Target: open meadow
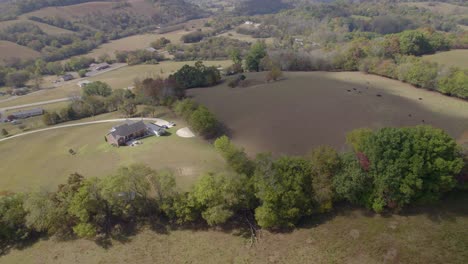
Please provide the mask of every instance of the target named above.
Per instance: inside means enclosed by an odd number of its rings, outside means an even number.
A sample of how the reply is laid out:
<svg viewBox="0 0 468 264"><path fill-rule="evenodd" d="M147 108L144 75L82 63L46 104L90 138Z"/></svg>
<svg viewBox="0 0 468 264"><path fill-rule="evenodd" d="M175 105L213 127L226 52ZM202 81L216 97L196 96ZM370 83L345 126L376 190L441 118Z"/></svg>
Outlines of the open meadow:
<svg viewBox="0 0 468 264"><path fill-rule="evenodd" d="M427 60L432 62L436 62L442 65L457 67L468 70L468 50L460 49L456 50L454 50L442 52L439 52L435 54L423 56L423 58Z"/></svg>
<svg viewBox="0 0 468 264"><path fill-rule="evenodd" d="M102 81L108 83L113 89L126 88L133 85L135 79L142 79L152 77L154 78L159 76L166 77L175 72L186 64L192 65L196 62L192 61L185 61L181 62L171 61L164 61L155 65L145 65L127 66L114 70L103 73L93 77L85 78L84 79L92 81ZM35 93L19 97L13 100L0 102L0 108L18 105L21 105L50 100L68 97L81 94L81 88L77 86L78 78L67 82L56 88L47 88ZM204 64L208 66L217 66L226 67L233 63L227 59L222 61L204 61ZM43 87L49 87L51 83L44 83Z"/></svg>
<svg viewBox="0 0 468 264"><path fill-rule="evenodd" d="M147 264L152 263L325 263L349 263L364 264L387 263L423 263L427 264L446 263L459 264L466 263L468 256L466 249L468 242L468 212L467 207L468 195L453 196L437 205L427 208L411 209L399 215L383 216L371 213L365 210L356 209L340 206L337 213L313 216L311 221L306 223L290 232L274 233L262 230L257 242L251 246L249 235L245 236L248 231L236 229L178 230L153 230L146 227L124 241L113 241L109 247L102 247L91 241L83 239L64 241L53 239L45 239L21 249L14 249L4 256L0 256L0 262L5 263L133 263Z"/></svg>
<svg viewBox="0 0 468 264"><path fill-rule="evenodd" d="M77 172L87 177L102 177L114 172L120 166L142 163L156 169L168 169L173 170L179 187L185 189L192 185L199 175L206 172L215 172L225 169L224 161L211 145L199 138L181 138L176 135L176 130L186 125L183 121L178 119L169 111L165 107L158 110L158 116L177 123L176 127L168 130L170 135L160 137L151 137L141 140L143 144L135 147L124 147L116 148L105 142L104 137L112 127L120 123L104 123L45 131L0 142L0 153L8 153L8 155L2 155L2 166L0 166L0 191L32 191L41 189L51 191L56 189L57 185L65 182L69 174ZM118 113L111 113L67 123L68 124L107 119L118 118ZM69 153L70 148L76 151L75 156Z"/></svg>
<svg viewBox="0 0 468 264"><path fill-rule="evenodd" d="M229 88L226 83L210 88L199 88L190 90L189 94L212 110L227 127L235 143L245 148L248 153L253 155L259 152L272 152L276 154L303 154L320 145L329 145L344 151L346 133L354 129L363 127L376 128L391 126L411 126L424 124L442 128L455 138L460 138L462 134L468 130L468 102L448 97L437 93L415 88L407 84L381 77L354 72L329 73L325 72L287 72L282 80L271 83L265 83L265 73L255 73L247 74L247 81L251 85L246 87Z"/></svg>
<svg viewBox="0 0 468 264"><path fill-rule="evenodd" d="M0 24L0 30L15 24L27 22L27 23L31 23L37 26L45 33L50 35L69 34L73 34L74 32L72 31L57 27L43 23L35 21L30 20L25 17L23 17L23 18L15 20L1 21Z"/></svg>

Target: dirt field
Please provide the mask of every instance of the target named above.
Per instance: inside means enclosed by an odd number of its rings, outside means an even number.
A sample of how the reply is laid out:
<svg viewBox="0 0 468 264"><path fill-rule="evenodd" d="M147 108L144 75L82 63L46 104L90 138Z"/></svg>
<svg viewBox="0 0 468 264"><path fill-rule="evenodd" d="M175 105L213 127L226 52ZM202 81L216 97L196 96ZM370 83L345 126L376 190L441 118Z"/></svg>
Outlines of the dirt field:
<svg viewBox="0 0 468 264"><path fill-rule="evenodd" d="M212 110L225 124L229 129L234 142L244 147L249 154L268 151L277 154L304 154L319 145L330 145L344 151L346 133L354 129L364 127L377 128L389 126L408 126L426 124L445 129L452 136L458 138L468 129L468 102L459 100L424 90L396 81L380 77L353 72L335 73L313 72L311 73L285 73L285 79L274 83L265 84L263 73L248 74L246 79L260 84L255 86L242 88L230 88L225 84L210 88L193 89L188 93Z"/></svg>
<svg viewBox="0 0 468 264"><path fill-rule="evenodd" d="M432 55L422 56L426 59L433 62L436 62L443 65L452 66L461 68L466 69L468 69L468 50L464 50L461 49L457 50L453 50L444 52L440 52Z"/></svg>
<svg viewBox="0 0 468 264"><path fill-rule="evenodd" d="M316 217L310 222L292 232L280 233L261 232L257 243L250 247L250 238L242 236L243 232L236 230L168 230L164 233L149 229L145 229L124 241L114 241L109 248L103 248L88 240L57 241L53 239L43 240L21 250L15 249L8 254L0 258L0 263L139 263L143 264L156 263L279 263L339 263L362 264L393 263L415 263L436 264L441 263L464 264L468 258L466 247L468 243L468 213L467 209L468 197L459 195L429 209L411 210L402 215L384 216L375 215L364 210L355 210L348 208L340 208L338 213Z"/></svg>
<svg viewBox="0 0 468 264"><path fill-rule="evenodd" d="M82 174L86 177L102 177L114 172L117 167L137 163L144 163L155 169L170 169L174 171L178 185L183 189L189 188L202 173L213 171L225 170L225 162L213 147L200 138L182 138L176 135L176 130L186 126L184 121L177 119L169 110L160 108L157 113L162 118L176 122L177 126L169 129L170 135L161 137L151 137L141 140L144 144L134 147L128 147L114 148L104 141L104 137L111 127L119 123L108 123L46 131L9 140L0 143L0 153L8 153L8 155L2 155L2 166L0 166L0 191L15 191L54 190L58 184L63 183L71 173L77 172ZM121 118L120 113L111 113L70 123L117 118ZM73 149L78 154L74 155L69 154L69 149Z"/></svg>
<svg viewBox="0 0 468 264"><path fill-rule="evenodd" d="M2 64L2 61L6 59L15 57L23 59L35 58L41 55L40 54L40 53L34 50L27 47L22 46L12 42L6 41L1 41L0 39L0 64Z"/></svg>

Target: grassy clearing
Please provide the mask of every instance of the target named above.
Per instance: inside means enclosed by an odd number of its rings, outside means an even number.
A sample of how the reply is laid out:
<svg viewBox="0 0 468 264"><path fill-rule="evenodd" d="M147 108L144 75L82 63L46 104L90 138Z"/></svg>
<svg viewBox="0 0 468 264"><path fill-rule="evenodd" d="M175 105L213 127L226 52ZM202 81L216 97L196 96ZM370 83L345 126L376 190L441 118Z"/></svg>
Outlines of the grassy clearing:
<svg viewBox="0 0 468 264"><path fill-rule="evenodd" d="M219 171L225 168L225 163L212 146L198 138L187 139L178 137L174 132L185 125L183 121L176 118L166 109L160 108L159 114L162 118L176 121L177 127L169 130L171 135L163 137L150 137L142 140L143 144L136 147L128 147L114 148L104 141L104 137L111 127L119 123L109 123L52 130L0 142L0 153L9 153L2 157L2 165L0 169L0 190L19 191L28 191L41 189L54 190L58 184L63 183L71 173L78 172L87 177L100 177L105 176L115 171L117 167L137 163L144 163L155 169L170 169L174 171L179 186L184 189L189 187L202 173L210 171ZM118 113L111 113L92 118L84 119L76 122L84 122L118 117ZM76 151L76 155L69 154L69 149Z"/></svg>
<svg viewBox="0 0 468 264"><path fill-rule="evenodd" d="M228 38L239 39L237 40L253 43L263 40L264 41L268 44L272 44L274 40L273 38L255 38L249 35L240 34L238 33L234 30L231 30L219 35L219 36L230 37Z"/></svg>
<svg viewBox="0 0 468 264"><path fill-rule="evenodd" d="M242 236L238 229L221 231L209 230L169 230L165 235L146 228L126 241L113 241L112 247L105 249L88 240L57 241L53 239L40 241L22 250L13 250L8 254L0 258L0 262L11 263L159 263L360 263L364 264L385 263L465 263L468 256L466 249L468 242L468 213L466 205L468 198L466 194L451 198L431 209L413 210L402 215L384 216L376 215L363 210L340 208L337 214L318 217L303 227L288 233L274 233L262 231L257 244L250 248L250 239Z"/></svg>
<svg viewBox="0 0 468 264"><path fill-rule="evenodd" d="M451 136L458 138L468 130L468 102L444 96L437 93L415 88L407 84L381 77L354 72L329 73L325 72L287 72L283 80L272 83L265 83L265 73L257 73L247 74L247 80L256 85L243 88L229 88L226 83L212 88L191 89L189 94L212 110L229 128L235 143L244 147L249 154L254 155L259 152L272 152L276 154L304 154L319 145L329 145L341 150L345 149L345 134L354 129L364 127L378 128L390 126L411 126L425 124L445 129Z"/></svg>
<svg viewBox="0 0 468 264"><path fill-rule="evenodd" d="M15 57L22 59L25 59L36 58L40 56L40 53L30 48L23 46L17 44L12 42L6 41L1 41L0 39L0 64L1 64L3 60Z"/></svg>
<svg viewBox="0 0 468 264"><path fill-rule="evenodd" d="M465 69L468 69L468 50L458 49L460 50L453 50L444 52L440 52L436 53L436 54L423 56L423 58L429 61L438 63L444 65L457 67Z"/></svg>
<svg viewBox="0 0 468 264"><path fill-rule="evenodd" d="M193 65L194 61L181 62L169 61L165 61L155 65L140 65L124 67L116 70L107 72L91 78L85 78L91 81L103 81L108 83L113 89L124 88L131 86L136 78L143 79L149 77L155 77L160 76L164 77L176 71L186 64ZM39 92L32 94L23 96L11 101L4 102L0 102L0 108L11 106L27 104L37 102L62 98L80 94L81 90L76 84L79 80L74 80L62 86L51 89L45 89ZM219 66L226 67L232 63L231 61L227 60L221 61L204 61L204 64L210 66ZM44 84L45 88L51 84L45 82Z"/></svg>

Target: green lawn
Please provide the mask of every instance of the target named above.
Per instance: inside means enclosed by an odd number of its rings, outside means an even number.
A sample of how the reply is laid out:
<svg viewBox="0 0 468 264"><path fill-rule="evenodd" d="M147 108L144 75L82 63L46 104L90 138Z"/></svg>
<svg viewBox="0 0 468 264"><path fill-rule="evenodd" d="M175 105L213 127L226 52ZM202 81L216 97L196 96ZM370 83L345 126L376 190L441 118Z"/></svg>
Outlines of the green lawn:
<svg viewBox="0 0 468 264"><path fill-rule="evenodd" d="M454 50L443 52L439 52L435 54L431 55L423 56L423 58L429 61L438 63L444 65L457 67L465 69L468 69L468 50L464 50L460 49L461 50Z"/></svg>
<svg viewBox="0 0 468 264"><path fill-rule="evenodd" d="M149 263L293 263L348 263L365 264L388 263L420 263L429 264L443 263L460 264L465 263L468 258L466 247L468 243L468 206L467 194L454 197L430 209L410 210L402 215L385 216L377 215L364 210L352 209L344 207L337 209L338 213L317 217L311 222L291 232L279 233L261 231L257 243L250 247L250 238L241 236L239 230L169 230L165 233L159 233L146 228L124 241L112 241L110 248L103 248L88 240L57 241L56 239L45 239L21 250L15 249L0 259L2 263L136 263L144 264Z"/></svg>
<svg viewBox="0 0 468 264"><path fill-rule="evenodd" d="M135 147L124 147L118 148L112 147L104 141L104 137L111 127L119 123L108 123L60 129L41 132L0 142L0 153L7 153L2 158L0 170L0 191L23 191L43 189L54 190L58 184L63 183L71 173L78 172L87 177L100 177L105 176L113 172L120 166L136 163L144 163L155 169L170 169L174 171L179 186L184 189L189 187L200 174L210 171L217 171L225 169L225 163L211 145L199 138L193 138L187 139L178 137L175 133L177 129L181 128L185 125L183 121L176 118L168 110L157 113L163 118L176 121L177 127L169 130L172 135L163 137L150 137L142 140L143 144ZM82 122L103 119L116 118L119 113L111 113L74 122ZM68 149L72 149L78 154L74 155L69 154Z"/></svg>

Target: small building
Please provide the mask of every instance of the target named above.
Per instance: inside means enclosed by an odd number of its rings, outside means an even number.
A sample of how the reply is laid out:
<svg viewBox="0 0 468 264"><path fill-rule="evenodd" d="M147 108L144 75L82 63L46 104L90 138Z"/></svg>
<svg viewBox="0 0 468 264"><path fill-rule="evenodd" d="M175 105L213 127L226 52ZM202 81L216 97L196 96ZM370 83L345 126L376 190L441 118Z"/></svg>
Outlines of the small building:
<svg viewBox="0 0 468 264"><path fill-rule="evenodd" d="M96 71L100 71L108 68L111 66L107 63L99 63L101 64L97 64L91 65L91 70Z"/></svg>
<svg viewBox="0 0 468 264"><path fill-rule="evenodd" d="M144 50L151 52L156 52L157 50L156 49L152 47L149 47Z"/></svg>
<svg viewBox="0 0 468 264"><path fill-rule="evenodd" d="M166 134L166 129L163 127L153 123L150 123L146 125L148 129L148 132L155 135L155 136L159 136L158 137Z"/></svg>
<svg viewBox="0 0 468 264"><path fill-rule="evenodd" d="M117 146L125 146L128 141L146 136L148 133L148 129L146 125L145 125L143 121L139 121L135 122L127 122L118 126L112 128L106 136L106 141L112 145Z"/></svg>
<svg viewBox="0 0 468 264"><path fill-rule="evenodd" d="M76 84L81 88L82 88L91 83L92 83L91 81L87 80L81 80L83 81L80 81Z"/></svg>
<svg viewBox="0 0 468 264"><path fill-rule="evenodd" d="M72 74L68 73L60 77L60 81L64 81L62 82L73 80L74 78L74 76Z"/></svg>
<svg viewBox="0 0 468 264"><path fill-rule="evenodd" d="M28 110L20 111L19 111L9 115L9 119L23 119L31 117L38 116L44 114L44 110L40 108L37 108Z"/></svg>
<svg viewBox="0 0 468 264"><path fill-rule="evenodd" d="M28 93L29 91L30 90L26 87L22 87L20 88L13 88L12 93L12 95L18 96L20 95L24 95Z"/></svg>

